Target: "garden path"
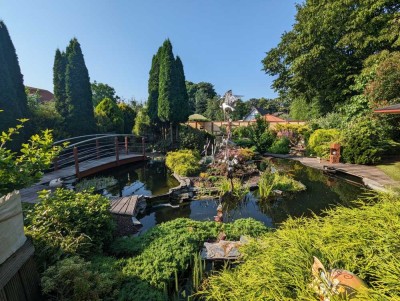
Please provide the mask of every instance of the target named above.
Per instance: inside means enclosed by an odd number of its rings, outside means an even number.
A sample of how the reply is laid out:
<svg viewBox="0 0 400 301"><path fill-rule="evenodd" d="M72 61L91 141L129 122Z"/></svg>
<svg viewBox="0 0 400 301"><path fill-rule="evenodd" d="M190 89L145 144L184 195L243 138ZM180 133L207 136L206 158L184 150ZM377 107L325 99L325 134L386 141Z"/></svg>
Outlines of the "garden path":
<svg viewBox="0 0 400 301"><path fill-rule="evenodd" d="M381 191L387 191L388 188L400 188L400 182L392 179L388 176L381 170L374 166L360 165L356 164L334 163L333 164L326 160L309 157L299 156L291 156L268 153L264 155L266 156L284 158L298 161L307 166L318 169L324 170L324 166L332 167L341 172L358 177L362 179L364 184L370 188L374 190Z"/></svg>

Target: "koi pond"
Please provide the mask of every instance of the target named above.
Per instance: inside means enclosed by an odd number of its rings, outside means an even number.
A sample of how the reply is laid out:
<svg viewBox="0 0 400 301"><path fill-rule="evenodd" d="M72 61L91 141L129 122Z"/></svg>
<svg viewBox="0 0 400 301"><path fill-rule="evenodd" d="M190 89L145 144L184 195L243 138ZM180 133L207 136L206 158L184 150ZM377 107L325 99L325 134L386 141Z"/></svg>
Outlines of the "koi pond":
<svg viewBox="0 0 400 301"><path fill-rule="evenodd" d="M257 191L249 192L243 201L223 204L224 221L227 222L241 218L251 217L262 222L269 227L276 227L289 217L311 216L312 213L321 214L323 210L339 204L348 206L366 191L357 178L351 177L338 177L334 175L326 174L322 171L307 167L296 161L281 159L273 159L273 163L276 168L292 175L294 179L299 181L307 187L305 191L283 196L276 196L268 200L260 200L257 196ZM148 196L153 195L162 195L168 193L169 189L179 185L178 181L173 177L163 162L150 162L140 164L126 165L97 174L96 177L115 178L100 191L107 196L127 196L135 194ZM167 197L152 201L147 201L147 207L144 213L138 215L137 218L143 226L139 229L139 234L144 232L158 224L178 218L184 217L196 220L213 220L219 203L218 199L194 200L182 202L174 201Z"/></svg>

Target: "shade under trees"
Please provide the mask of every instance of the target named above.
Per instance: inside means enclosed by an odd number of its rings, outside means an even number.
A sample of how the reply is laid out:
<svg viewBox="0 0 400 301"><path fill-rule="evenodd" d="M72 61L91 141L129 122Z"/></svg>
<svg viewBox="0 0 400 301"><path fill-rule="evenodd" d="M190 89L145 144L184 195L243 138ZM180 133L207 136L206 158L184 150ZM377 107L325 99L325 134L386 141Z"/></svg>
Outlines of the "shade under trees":
<svg viewBox="0 0 400 301"><path fill-rule="evenodd" d="M93 110L91 85L88 72L79 42L74 37L70 42L64 54L58 50L56 52L54 67L54 93L56 100L57 106L63 118L64 131L70 136L77 136L94 133L96 129ZM62 73L65 69L65 74ZM65 81L65 86L62 85Z"/></svg>
<svg viewBox="0 0 400 301"><path fill-rule="evenodd" d="M17 123L16 119L29 117L27 101L27 97L25 93L25 89L23 83L23 76L21 72L16 52L8 31L6 26L3 21L0 21L0 110L5 111L0 114L0 132L5 131L10 127L14 127Z"/></svg>

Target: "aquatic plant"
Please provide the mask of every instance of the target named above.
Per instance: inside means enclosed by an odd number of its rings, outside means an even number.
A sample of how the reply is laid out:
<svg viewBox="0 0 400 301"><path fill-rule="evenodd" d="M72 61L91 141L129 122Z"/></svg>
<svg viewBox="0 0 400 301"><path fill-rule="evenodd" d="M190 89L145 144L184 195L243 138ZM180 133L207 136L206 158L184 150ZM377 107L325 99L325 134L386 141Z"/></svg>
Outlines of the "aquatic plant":
<svg viewBox="0 0 400 301"><path fill-rule="evenodd" d="M232 195L238 199L241 200L244 198L249 191L249 187L247 185L243 185L242 181L237 178L232 179L233 185ZM231 192L232 187L231 182L231 180L224 177L225 178L221 178L217 183L216 181L216 186L218 189L220 193L220 195L223 195L228 192Z"/></svg>
<svg viewBox="0 0 400 301"><path fill-rule="evenodd" d="M318 298L310 286L311 280L311 267L313 260L313 256L317 256L327 269L336 268L346 269L353 272L367 282L369 290L359 292L357 300L400 300L400 288L399 284L400 274L400 235L400 196L387 194L356 202L357 208L350 208L338 207L328 210L324 216L315 216L311 218L289 218L278 230L266 234L260 239L252 241L241 249L244 256L244 263L232 270L225 270L208 278L202 293L204 300L317 300ZM339 300L337 297L330 300Z"/></svg>
<svg viewBox="0 0 400 301"><path fill-rule="evenodd" d="M295 180L289 176L284 174L280 174L279 172L272 173L268 171L264 171L261 176L258 184L259 192L261 198L266 198L270 195L273 190L279 190L285 192L296 192L301 191L306 189L305 185L300 182Z"/></svg>
<svg viewBox="0 0 400 301"><path fill-rule="evenodd" d="M117 184L117 180L113 177L109 176L111 177L97 177L89 179L83 179L76 184L75 187L75 191L80 192L86 190L92 189L95 191L103 189Z"/></svg>

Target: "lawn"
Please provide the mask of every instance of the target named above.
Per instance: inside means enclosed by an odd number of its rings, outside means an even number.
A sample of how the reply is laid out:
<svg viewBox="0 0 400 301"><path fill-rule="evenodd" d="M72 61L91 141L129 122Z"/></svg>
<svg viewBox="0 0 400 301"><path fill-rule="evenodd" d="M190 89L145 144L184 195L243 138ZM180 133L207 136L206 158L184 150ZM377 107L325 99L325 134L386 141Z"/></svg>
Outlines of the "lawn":
<svg viewBox="0 0 400 301"><path fill-rule="evenodd" d="M394 180L399 181L400 181L400 157L398 161L390 162L385 162L378 165L376 166L380 169L386 174Z"/></svg>

